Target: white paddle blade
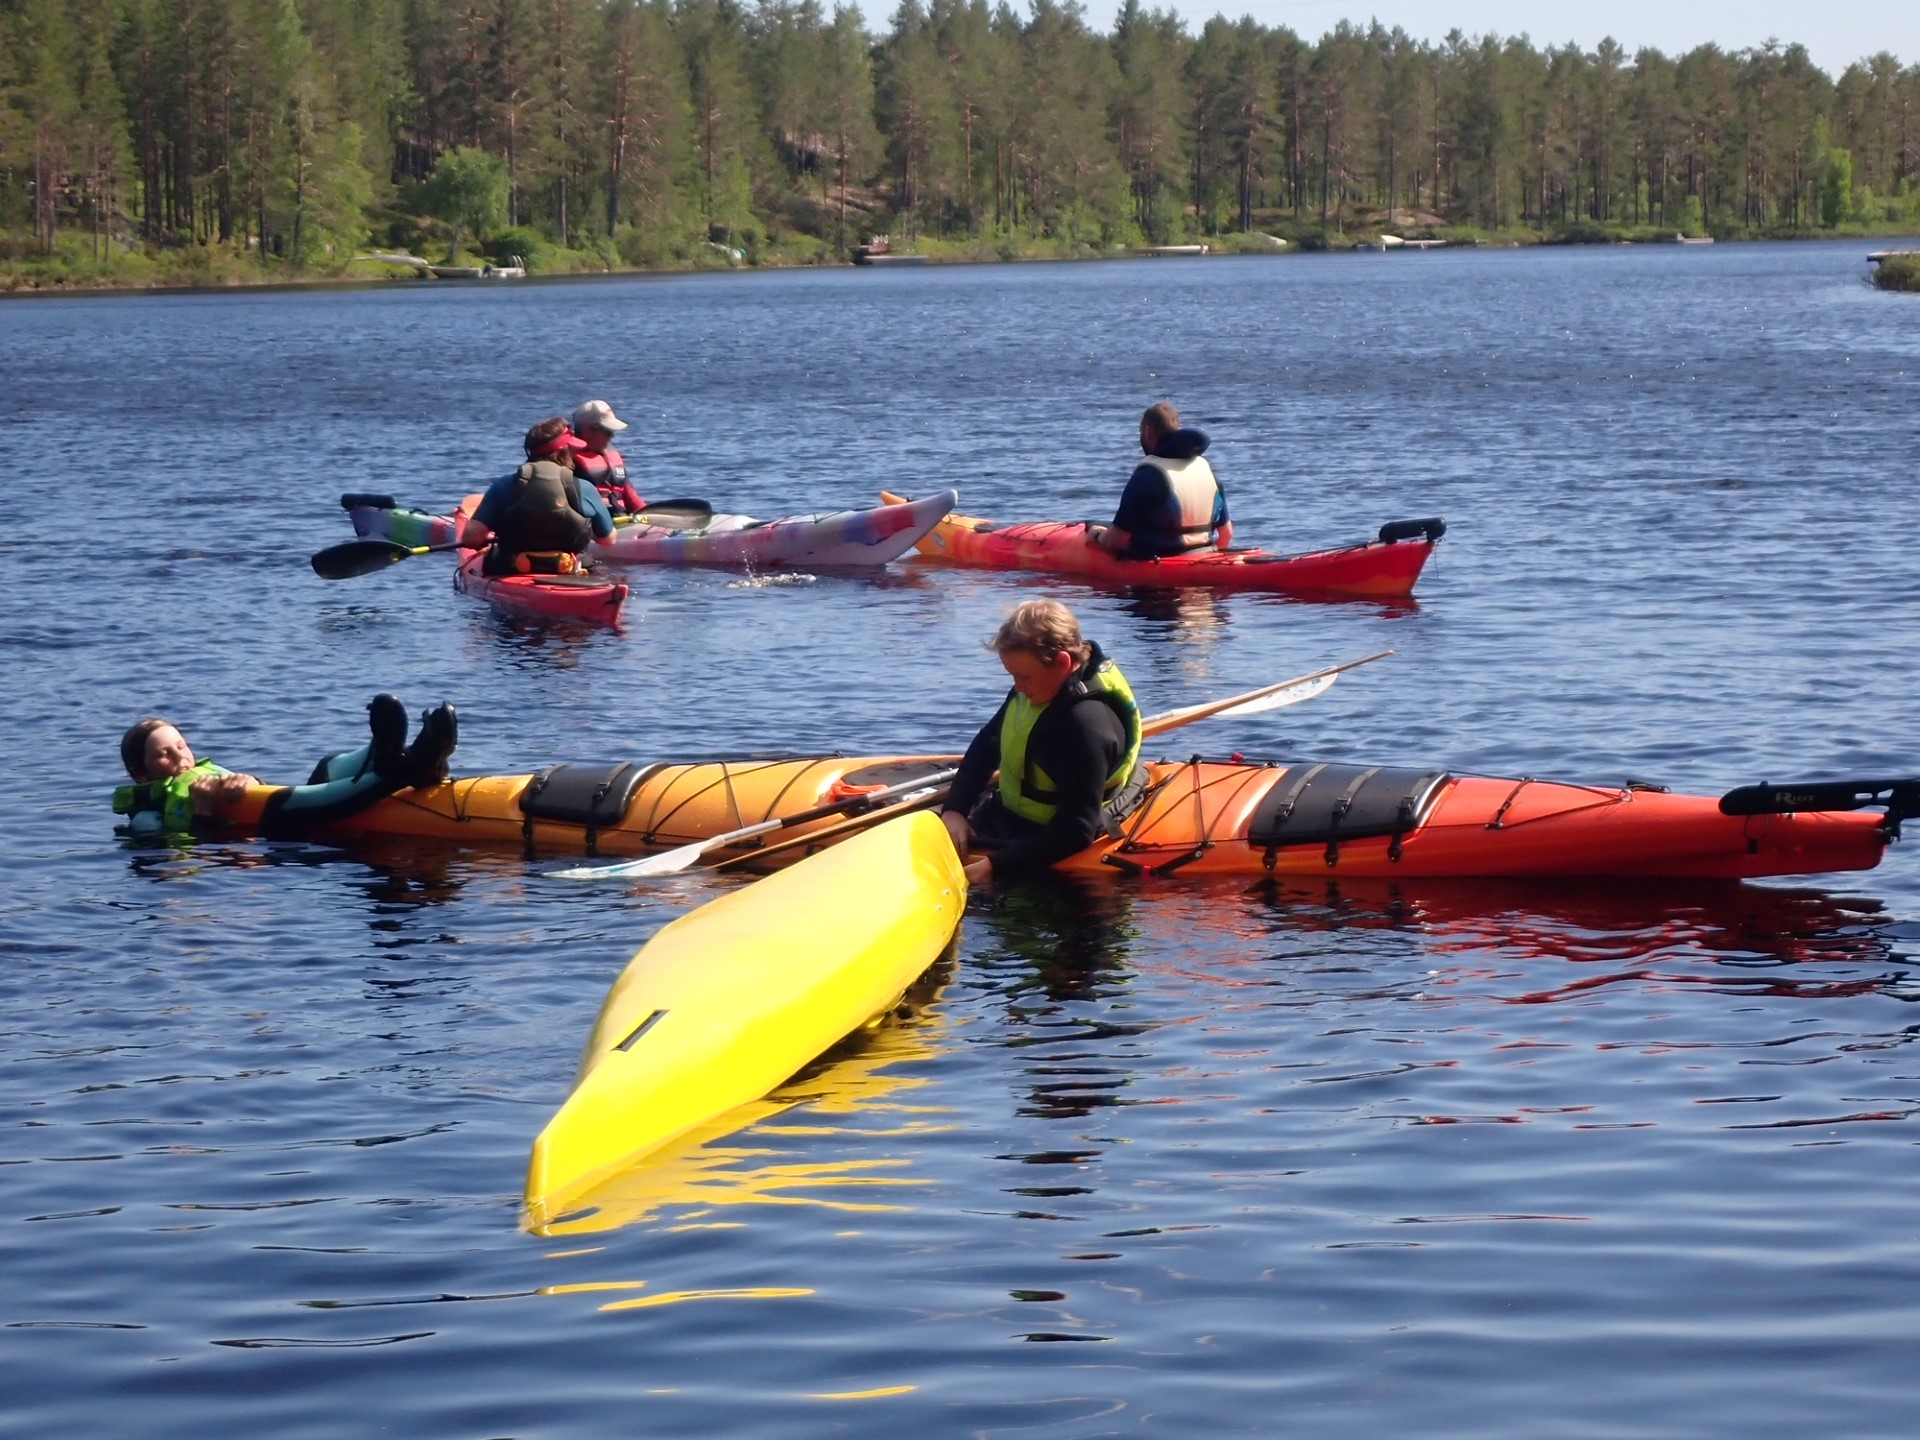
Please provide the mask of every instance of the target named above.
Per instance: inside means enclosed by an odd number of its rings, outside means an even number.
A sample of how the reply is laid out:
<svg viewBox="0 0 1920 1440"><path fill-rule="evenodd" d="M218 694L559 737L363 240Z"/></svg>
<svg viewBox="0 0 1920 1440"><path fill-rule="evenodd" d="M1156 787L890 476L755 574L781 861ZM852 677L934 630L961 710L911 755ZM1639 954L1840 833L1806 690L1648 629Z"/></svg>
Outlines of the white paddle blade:
<svg viewBox="0 0 1920 1440"><path fill-rule="evenodd" d="M1280 688L1266 695L1215 713L1215 718L1239 717L1257 714L1299 703L1317 697L1333 686L1338 678L1338 674L1329 674Z"/></svg>
<svg viewBox="0 0 1920 1440"><path fill-rule="evenodd" d="M681 872L690 867L718 843L724 843L725 837L714 837L655 854L606 865L576 867L548 872L547 878L570 880L595 880L621 878L648 878Z"/></svg>

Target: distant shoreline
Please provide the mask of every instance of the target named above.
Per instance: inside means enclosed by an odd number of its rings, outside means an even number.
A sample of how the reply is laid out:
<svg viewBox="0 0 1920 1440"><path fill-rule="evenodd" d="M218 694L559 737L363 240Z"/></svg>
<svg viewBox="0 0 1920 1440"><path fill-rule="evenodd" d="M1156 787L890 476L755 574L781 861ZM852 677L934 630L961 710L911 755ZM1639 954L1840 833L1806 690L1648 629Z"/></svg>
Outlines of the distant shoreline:
<svg viewBox="0 0 1920 1440"><path fill-rule="evenodd" d="M34 300L139 295L163 296L434 288L489 289L587 282L615 278L635 279L780 272L803 270L848 271L865 268L848 262L826 264L775 259L737 266L690 265L539 273L511 279L436 279L407 274L356 276L350 274L252 280L230 276L214 282L35 284L30 272L0 276L0 300ZM1139 247L1114 252L1038 253L1007 256L976 252L927 255L928 265L943 267L1010 264L1084 263L1137 260L1327 257L1380 253L1370 235L1343 237L1344 243L1254 249L1239 243L1206 255L1156 256ZM1624 246L1676 246L1708 239L1681 241L1670 235L1660 238L1579 239L1506 235L1445 240L1439 245L1411 248L1503 250ZM1879 240L1915 239L1901 231L1881 234L1837 237L1832 235L1713 237L1713 242L1738 246L1758 243L1853 242L1870 245ZM1231 243L1237 237L1216 237Z"/></svg>

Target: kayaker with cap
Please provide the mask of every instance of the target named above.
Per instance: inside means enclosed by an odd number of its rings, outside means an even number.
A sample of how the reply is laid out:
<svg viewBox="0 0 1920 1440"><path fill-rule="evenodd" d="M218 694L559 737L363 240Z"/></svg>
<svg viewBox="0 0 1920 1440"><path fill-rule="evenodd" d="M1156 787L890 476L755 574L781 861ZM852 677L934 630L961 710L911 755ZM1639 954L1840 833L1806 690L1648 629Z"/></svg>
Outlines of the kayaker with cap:
<svg viewBox="0 0 1920 1440"><path fill-rule="evenodd" d="M941 816L964 860L969 881L979 884L1047 866L1086 847L1132 811L1144 793L1147 771L1140 762L1141 720L1127 680L1097 646L1084 640L1071 610L1054 600L1031 600L1017 606L988 643L1013 681L1012 691L967 748Z"/></svg>
<svg viewBox="0 0 1920 1440"><path fill-rule="evenodd" d="M571 431L583 442L583 448L574 453L575 474L593 483L615 516L637 514L646 504L630 483L624 459L612 443L615 435L628 427L604 400L589 400L575 409L570 420Z"/></svg>
<svg viewBox="0 0 1920 1440"><path fill-rule="evenodd" d="M1111 525L1087 527L1089 541L1111 552L1132 558L1171 556L1212 546L1223 551L1231 546L1233 530L1223 489L1204 456L1210 438L1201 430L1182 426L1177 410L1168 402L1157 403L1142 413L1138 439L1146 458L1132 471Z"/></svg>
<svg viewBox="0 0 1920 1440"><path fill-rule="evenodd" d="M527 463L491 485L464 527L460 543L471 550L490 545L484 571L489 574L573 574L588 568L584 553L592 539L612 536L613 518L597 489L577 478L572 457L584 447L563 416L553 416L532 426L523 440Z"/></svg>
<svg viewBox="0 0 1920 1440"><path fill-rule="evenodd" d="M448 759L457 742L457 715L449 703L427 710L413 745L406 744L407 710L397 697L382 693L369 702L370 743L361 749L323 758L305 785L275 788L267 798L256 829L268 839L302 838L316 827L345 819L403 788L432 786L446 780ZM134 723L123 735L119 751L131 783L115 789L113 811L126 817L130 835L149 841L167 835L188 835L217 824L223 808L239 803L259 781L249 774L231 772L209 760L199 760L176 725L158 716Z"/></svg>

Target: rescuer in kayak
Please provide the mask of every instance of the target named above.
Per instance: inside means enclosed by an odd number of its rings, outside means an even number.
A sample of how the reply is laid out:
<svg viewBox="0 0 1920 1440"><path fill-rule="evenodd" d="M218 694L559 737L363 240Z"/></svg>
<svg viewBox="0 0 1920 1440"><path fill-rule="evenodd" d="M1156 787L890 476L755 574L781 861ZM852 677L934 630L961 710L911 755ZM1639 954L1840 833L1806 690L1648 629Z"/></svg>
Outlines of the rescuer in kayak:
<svg viewBox="0 0 1920 1440"><path fill-rule="evenodd" d="M268 799L258 829L268 839L301 838L317 826L346 818L403 788L437 785L447 777L447 760L457 742L457 715L446 703L426 712L414 744L406 745L407 712L399 698L381 693L368 704L371 743L358 750L323 758L305 785L277 788ZM221 806L239 800L258 780L197 758L179 729L165 718L149 717L130 727L121 738L121 758L132 783L114 790L113 812L127 816L128 830L135 839L150 840L166 835L188 835L217 824Z"/></svg>
<svg viewBox="0 0 1920 1440"><path fill-rule="evenodd" d="M575 574L589 568L583 553L593 538L610 538L614 528L611 514L595 486L579 480L572 457L585 446L563 417L554 416L535 424L524 437L526 464L491 485L464 528L459 543L470 550L489 546L485 574Z"/></svg>
<svg viewBox="0 0 1920 1440"><path fill-rule="evenodd" d="M1089 541L1113 553L1131 558L1170 556L1211 546L1223 550L1230 548L1233 530L1223 489L1203 455L1210 439L1199 429L1182 427L1176 409L1164 401L1143 412L1138 435L1145 459L1132 471L1113 520L1107 527L1089 525Z"/></svg>
<svg viewBox="0 0 1920 1440"><path fill-rule="evenodd" d="M591 482L615 516L636 514L646 506L644 501L630 483L624 459L612 444L615 434L629 427L615 415L611 406L603 400L589 400L573 411L570 423L573 432L584 446L573 454L576 475Z"/></svg>
<svg viewBox="0 0 1920 1440"><path fill-rule="evenodd" d="M941 816L964 860L969 881L978 884L1046 866L1087 847L1102 830L1114 827L1140 802L1148 775L1139 759L1142 740L1140 716L1127 680L1094 644L1084 640L1072 611L1055 600L1032 600L1017 606L989 643L1014 683L1011 693L967 748ZM997 769L997 787L987 789ZM989 852L970 859L973 849Z"/></svg>

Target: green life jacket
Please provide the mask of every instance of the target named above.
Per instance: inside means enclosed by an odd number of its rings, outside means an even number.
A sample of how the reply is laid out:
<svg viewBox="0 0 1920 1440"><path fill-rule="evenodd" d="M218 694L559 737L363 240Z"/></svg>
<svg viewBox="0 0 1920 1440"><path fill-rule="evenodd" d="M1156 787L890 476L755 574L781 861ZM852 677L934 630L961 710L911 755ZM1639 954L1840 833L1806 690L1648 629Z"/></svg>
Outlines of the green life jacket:
<svg viewBox="0 0 1920 1440"><path fill-rule="evenodd" d="M191 833L195 816L192 786L199 780L231 773L210 760L202 760L190 769L174 776L120 786L115 789L112 800L114 813L128 816L129 827L135 835L150 836L166 833Z"/></svg>
<svg viewBox="0 0 1920 1440"><path fill-rule="evenodd" d="M1029 756L1028 747L1036 723L1049 708L1084 703L1105 703L1119 715L1125 728L1128 749L1106 780L1102 795L1110 801L1126 788L1136 769L1143 741L1140 716L1131 688L1119 669L1095 647L1089 661L1070 679L1050 705L1038 706L1017 692L1008 701L1001 720L998 795L1003 806L1012 814L1044 826L1058 813L1057 786Z"/></svg>

